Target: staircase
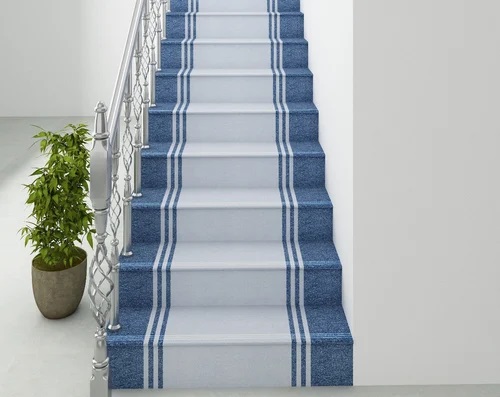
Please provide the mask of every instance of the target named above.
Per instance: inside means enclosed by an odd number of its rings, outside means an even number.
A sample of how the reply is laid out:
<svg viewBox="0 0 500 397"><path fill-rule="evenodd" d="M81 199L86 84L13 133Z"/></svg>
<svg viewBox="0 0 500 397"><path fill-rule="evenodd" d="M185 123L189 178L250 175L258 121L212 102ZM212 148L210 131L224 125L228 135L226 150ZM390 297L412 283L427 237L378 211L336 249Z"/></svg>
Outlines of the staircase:
<svg viewBox="0 0 500 397"><path fill-rule="evenodd" d="M172 0L167 20L167 40L162 40L162 70L156 73L156 106L149 109L149 148L142 151L142 196L133 199L132 225L133 255L120 260L120 311L121 329L108 335L112 389L326 386L352 384L352 338L342 308L341 293L342 269L332 239L332 205L325 188L325 157L318 140L318 112L313 103L313 77L308 68L308 46L303 36L303 17L298 0Z"/></svg>

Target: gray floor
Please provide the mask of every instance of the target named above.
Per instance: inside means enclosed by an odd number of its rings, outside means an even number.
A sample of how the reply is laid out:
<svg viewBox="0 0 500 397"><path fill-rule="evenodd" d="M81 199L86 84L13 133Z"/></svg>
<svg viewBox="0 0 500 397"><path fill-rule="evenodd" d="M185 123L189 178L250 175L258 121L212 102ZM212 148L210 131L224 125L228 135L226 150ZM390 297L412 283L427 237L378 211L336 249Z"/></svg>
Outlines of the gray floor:
<svg viewBox="0 0 500 397"><path fill-rule="evenodd" d="M17 233L28 213L24 204L25 196L21 183L28 183L31 168L41 162L36 147L29 148L33 141L31 137L36 131L30 124L36 124L48 129L59 129L69 122L92 122L88 119L0 119L0 196L1 229L0 244L3 266L0 281L0 396L17 397L39 396L64 397L88 397L88 381L90 374L90 361L92 356L94 324L88 309L88 301L85 297L77 313L68 319L57 321L46 320L39 314L32 297L30 277L30 251L23 246ZM500 397L500 385L487 386L399 387L368 387L280 390L242 390L150 391L119 391L112 394L115 396L129 397L142 396L199 397L277 397L281 396L328 397Z"/></svg>

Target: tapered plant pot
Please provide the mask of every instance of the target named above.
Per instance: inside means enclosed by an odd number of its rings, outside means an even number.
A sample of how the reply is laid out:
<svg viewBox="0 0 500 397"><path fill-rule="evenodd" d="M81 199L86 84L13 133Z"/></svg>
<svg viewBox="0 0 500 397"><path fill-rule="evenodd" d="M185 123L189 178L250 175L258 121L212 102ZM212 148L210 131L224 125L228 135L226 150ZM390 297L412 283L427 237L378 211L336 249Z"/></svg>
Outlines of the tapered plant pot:
<svg viewBox="0 0 500 397"><path fill-rule="evenodd" d="M35 301L41 313L48 319L61 319L67 317L75 312L81 301L85 289L87 270L87 255L85 251L78 248L78 259L73 267L60 270L41 270L34 259L32 266L32 284Z"/></svg>

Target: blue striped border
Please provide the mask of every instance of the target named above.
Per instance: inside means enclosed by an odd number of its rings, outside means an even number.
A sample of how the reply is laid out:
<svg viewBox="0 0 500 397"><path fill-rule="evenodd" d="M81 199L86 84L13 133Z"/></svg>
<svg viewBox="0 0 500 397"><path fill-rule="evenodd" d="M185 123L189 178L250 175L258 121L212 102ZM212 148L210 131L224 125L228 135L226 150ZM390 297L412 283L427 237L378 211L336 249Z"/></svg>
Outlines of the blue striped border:
<svg viewBox="0 0 500 397"><path fill-rule="evenodd" d="M298 209L294 204L294 198L291 190L293 183L293 173L291 169L293 165L293 154L289 150L289 141L286 135L288 126L288 112L285 107L286 99L284 92L286 88L286 76L282 68L283 46L280 39L280 31L278 27L280 20L277 0L268 0L268 11L270 15L269 25L271 46L271 68L273 72L273 96L276 113L276 141L279 157L279 187L282 204L282 222L283 246L287 270L286 280L287 284L287 308L291 338L291 386L306 386L306 352L306 339L300 304L303 289L300 283L300 276L301 272L299 260L299 249L295 243L295 220ZM297 369L297 331L300 335L300 369ZM297 318L298 332L296 329L294 321L294 310ZM287 237L288 220L290 224L290 238ZM297 379L297 370L300 370L300 385ZM292 303L291 292L294 287L294 300ZM283 161L285 161L285 175L283 175ZM290 259L289 248L292 252L293 258ZM295 281L292 286L292 275ZM280 130L282 135L280 142ZM276 60L274 55L276 52Z"/></svg>
<svg viewBox="0 0 500 397"><path fill-rule="evenodd" d="M161 306L152 308L153 321L150 335L145 342L145 349L147 349L148 363L147 379L144 379L144 388L164 388L163 369L163 342L171 304L170 288L171 278L170 270L175 250L177 238L177 207L182 187L182 154L186 145L187 131L187 111L190 101L190 77L193 67L193 59L194 55L193 42L196 37L196 14L199 9L199 0L189 0L190 11L186 12L187 26L187 35L185 45L183 46L184 62L178 75L180 92L177 110L174 112L172 122L176 121L175 135L176 139L172 143L170 150L173 154L178 151L178 155L170 157L170 183L166 188L165 195L167 195L164 208L165 213L164 244L158 248L159 252L158 264L162 262L162 266L153 271L155 280L153 293ZM170 227L170 206L172 206L172 231ZM164 289L166 292L164 308L161 303L164 297L162 293ZM169 242L171 242L171 249L168 253ZM178 188L173 198L176 184Z"/></svg>

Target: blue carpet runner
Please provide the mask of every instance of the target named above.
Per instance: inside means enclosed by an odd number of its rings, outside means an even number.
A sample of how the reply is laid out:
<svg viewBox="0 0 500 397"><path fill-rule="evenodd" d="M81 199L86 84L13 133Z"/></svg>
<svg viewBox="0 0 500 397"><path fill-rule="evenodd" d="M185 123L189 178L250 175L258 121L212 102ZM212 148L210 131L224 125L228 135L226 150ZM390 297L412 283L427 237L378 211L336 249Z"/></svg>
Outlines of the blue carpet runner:
<svg viewBox="0 0 500 397"><path fill-rule="evenodd" d="M157 106L150 110L150 148L143 150L143 196L133 200L133 256L121 259L120 308L121 330L108 336L112 388L286 387L352 385L353 375L353 341L342 307L342 268L332 240L332 204L325 188L325 155L318 141L318 112L313 103L313 77L308 68L308 52L299 0L172 0L167 20L167 39L162 42L162 70L157 73Z"/></svg>

